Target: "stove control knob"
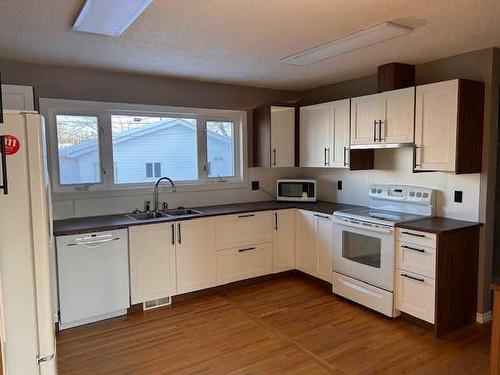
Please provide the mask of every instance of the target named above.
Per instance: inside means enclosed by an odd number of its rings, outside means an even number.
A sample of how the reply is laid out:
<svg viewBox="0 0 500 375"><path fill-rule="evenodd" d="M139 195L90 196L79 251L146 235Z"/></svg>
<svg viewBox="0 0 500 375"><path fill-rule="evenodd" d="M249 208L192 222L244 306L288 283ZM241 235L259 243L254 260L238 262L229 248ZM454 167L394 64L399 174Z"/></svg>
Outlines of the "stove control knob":
<svg viewBox="0 0 500 375"><path fill-rule="evenodd" d="M377 191L377 189L373 188L371 190L372 193L376 193Z"/></svg>
<svg viewBox="0 0 500 375"><path fill-rule="evenodd" d="M410 197L414 197L415 196L415 192L412 191L409 193Z"/></svg>
<svg viewBox="0 0 500 375"><path fill-rule="evenodd" d="M417 192L416 195L416 197L420 198L422 195L422 193L421 192Z"/></svg>
<svg viewBox="0 0 500 375"><path fill-rule="evenodd" d="M423 193L422 197L423 195L423 198L428 198L429 194L427 193Z"/></svg>
<svg viewBox="0 0 500 375"><path fill-rule="evenodd" d="M381 194L382 192L381 188L380 190L379 188L377 191L378 194Z"/></svg>

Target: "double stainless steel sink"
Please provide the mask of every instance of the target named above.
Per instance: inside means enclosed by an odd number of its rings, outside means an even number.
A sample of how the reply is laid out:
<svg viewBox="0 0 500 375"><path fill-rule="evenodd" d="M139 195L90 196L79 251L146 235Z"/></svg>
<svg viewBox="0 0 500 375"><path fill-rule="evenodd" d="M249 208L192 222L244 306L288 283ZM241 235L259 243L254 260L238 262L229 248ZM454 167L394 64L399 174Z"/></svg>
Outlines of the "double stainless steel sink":
<svg viewBox="0 0 500 375"><path fill-rule="evenodd" d="M143 221L152 220L164 217L187 217L201 215L202 212L194 209L186 208L180 208L178 209L172 209L164 211L157 212L151 211L153 212L137 213L132 213L127 215L128 217L138 221Z"/></svg>

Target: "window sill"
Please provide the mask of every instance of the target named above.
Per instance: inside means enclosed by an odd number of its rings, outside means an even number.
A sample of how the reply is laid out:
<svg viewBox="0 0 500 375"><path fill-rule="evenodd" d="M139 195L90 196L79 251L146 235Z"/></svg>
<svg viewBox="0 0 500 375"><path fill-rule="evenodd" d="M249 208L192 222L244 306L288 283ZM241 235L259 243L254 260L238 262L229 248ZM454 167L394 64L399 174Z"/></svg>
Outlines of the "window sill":
<svg viewBox="0 0 500 375"><path fill-rule="evenodd" d="M130 196L153 193L154 183L149 186L128 186L108 188L102 188L98 190L78 191L53 191L53 200L81 199L97 197L116 197L118 193L121 196ZM239 189L243 189L248 187L248 181L244 180L239 181L217 182L195 183L182 183L176 184L176 192L171 194L207 191L213 191ZM160 185L160 193L169 193L170 185L166 183Z"/></svg>

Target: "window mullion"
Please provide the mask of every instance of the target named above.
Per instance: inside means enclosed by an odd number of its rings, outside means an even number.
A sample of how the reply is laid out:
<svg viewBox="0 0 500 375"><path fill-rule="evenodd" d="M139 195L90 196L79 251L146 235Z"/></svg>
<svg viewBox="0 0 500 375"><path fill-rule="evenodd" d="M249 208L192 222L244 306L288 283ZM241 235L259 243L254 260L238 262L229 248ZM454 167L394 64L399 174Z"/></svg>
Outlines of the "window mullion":
<svg viewBox="0 0 500 375"><path fill-rule="evenodd" d="M114 182L113 154L113 150L111 128L111 117L109 113L102 113L99 115L100 127L100 133L101 137L100 142L100 151L102 175L103 180L102 183L105 188L113 188Z"/></svg>
<svg viewBox="0 0 500 375"><path fill-rule="evenodd" d="M207 139L206 124L207 118L200 116L197 118L198 140L197 148L198 156L198 168L199 180L204 181L208 181L208 173L207 169L208 165L207 156Z"/></svg>

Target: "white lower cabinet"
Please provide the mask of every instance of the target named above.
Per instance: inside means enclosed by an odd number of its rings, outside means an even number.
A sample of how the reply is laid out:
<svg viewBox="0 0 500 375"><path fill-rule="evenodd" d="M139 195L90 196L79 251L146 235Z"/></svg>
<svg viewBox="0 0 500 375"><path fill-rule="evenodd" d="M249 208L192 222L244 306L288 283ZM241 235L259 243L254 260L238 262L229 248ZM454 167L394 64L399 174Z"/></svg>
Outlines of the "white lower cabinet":
<svg viewBox="0 0 500 375"><path fill-rule="evenodd" d="M295 233L296 249L296 268L301 271L311 275L314 274L315 266L316 262L315 258L314 243L314 217L313 212L302 210L296 210L296 229Z"/></svg>
<svg viewBox="0 0 500 375"><path fill-rule="evenodd" d="M396 233L396 260L396 309L403 312L430 323L435 323L435 295L436 259L436 235L431 233L397 228Z"/></svg>
<svg viewBox="0 0 500 375"><path fill-rule="evenodd" d="M272 243L265 243L245 247L221 250L218 250L216 255L217 263L217 283L219 285L241 280L268 274L272 272Z"/></svg>
<svg viewBox="0 0 500 375"><path fill-rule="evenodd" d="M430 323L434 323L435 309L435 280L421 275L412 273L407 271L397 270L396 279L396 308L401 311Z"/></svg>
<svg viewBox="0 0 500 375"><path fill-rule="evenodd" d="M321 214L303 210L296 210L296 268L301 271L329 282L331 282L332 274L332 253L333 227L331 215Z"/></svg>
<svg viewBox="0 0 500 375"><path fill-rule="evenodd" d="M177 294L185 293L212 287L216 285L216 262L215 239L215 221L212 217L207 219L204 218L184 221L176 223L176 253L177 287Z"/></svg>
<svg viewBox="0 0 500 375"><path fill-rule="evenodd" d="M176 294L176 277L175 242L171 225L170 223L163 223L159 224L151 224L129 227L129 234L130 279L131 304L136 304L157 299L168 297Z"/></svg>
<svg viewBox="0 0 500 375"><path fill-rule="evenodd" d="M296 265L295 240L295 214L293 209L289 209L285 210L279 210L274 212L274 225L272 247L273 245L273 254L272 271L275 273L295 269Z"/></svg>
<svg viewBox="0 0 500 375"><path fill-rule="evenodd" d="M314 230L316 262L315 272L315 276L325 281L332 282L332 263L333 265L332 254L333 228L332 219L330 215L319 214L315 213L314 216Z"/></svg>
<svg viewBox="0 0 500 375"><path fill-rule="evenodd" d="M225 215L216 218L216 249L225 249L232 248L260 243L272 242L272 211L263 211L261 212L254 212L231 215Z"/></svg>

